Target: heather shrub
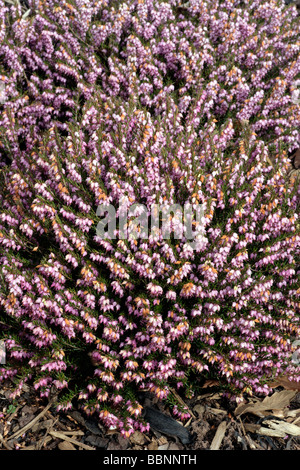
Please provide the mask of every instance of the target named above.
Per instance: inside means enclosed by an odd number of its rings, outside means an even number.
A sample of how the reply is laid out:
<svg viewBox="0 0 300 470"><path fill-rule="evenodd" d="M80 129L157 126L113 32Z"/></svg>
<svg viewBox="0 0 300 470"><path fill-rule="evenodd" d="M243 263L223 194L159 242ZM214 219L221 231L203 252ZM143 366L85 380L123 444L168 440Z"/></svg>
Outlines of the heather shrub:
<svg viewBox="0 0 300 470"><path fill-rule="evenodd" d="M24 88L13 73L9 76L9 49L16 50L11 34L23 27L16 8L7 8L1 22L16 21L2 39L8 98L2 108L3 154L7 160L1 171L0 214L0 294L1 338L5 339L8 363L0 369L1 379L11 379L16 387L12 396L18 396L24 382L31 381L41 396L49 396L52 389L60 391L59 409L69 409L74 401L88 413L96 413L106 426L118 427L126 436L135 428L146 429L139 392L147 390L166 402L182 420L188 415L171 392L178 389L191 398L204 377L217 377L225 393L238 399L246 393L268 394L270 380L282 373L299 381L299 367L291 361L293 340L299 336L299 194L299 181L290 182L288 151L299 146L299 106L292 98L292 85L299 76L299 25L294 8L285 8L282 2L191 2L185 7L175 2L85 2L85 16L78 16L84 5L64 2L38 4L36 14L25 18L30 40L19 39L25 57L37 48L41 56L36 68L20 58L21 67L30 84L46 62L45 74L55 95L63 90L74 104L70 113L61 112L61 102L47 102L42 87L36 92L44 102L40 112L49 118L41 124L38 115L29 120L32 96L23 101ZM165 238L162 230L136 239L121 238L118 222L112 240L98 236L99 208L113 206L120 217L120 202L126 198L129 208L142 203L150 214L153 204L203 207L202 230L196 225L193 246L184 230L181 238ZM77 71L77 85L63 81L56 69L56 52L70 43L78 46L67 66ZM50 53L43 38L59 36ZM44 34L36 34L42 18L48 19ZM170 216L170 228L180 225L176 217ZM92 80L87 67L100 71ZM82 96L83 86L90 91Z"/></svg>
<svg viewBox="0 0 300 470"><path fill-rule="evenodd" d="M135 391L148 389L161 399L168 398L169 389L182 387L191 397L201 376L218 376L225 389L239 397L243 392L268 393L268 379L284 372L296 377L299 371L291 361L291 342L299 333L299 234L297 184L286 184L284 165L275 170L268 164L266 146L247 127L231 145L230 137L232 126L230 121L217 133L213 120L201 139L193 130L180 132L173 141L172 158L166 142L159 144L152 139L152 152L132 164L129 152L121 154L116 141L123 147L126 134L106 133L101 128L86 138L83 129L71 129L67 139L62 138L55 129L48 131L38 145L38 152L14 161L1 175L6 181L2 194L1 245L7 252L2 254L0 303L2 308L9 368L2 370L2 378L12 377L16 384L16 395L25 381L32 379L41 396L48 396L52 386L68 390L62 395L60 407L67 409L75 397L87 412L97 411L107 426L119 426L125 433L138 424L141 408ZM180 203L203 204L205 208L205 236L201 236L196 249L190 249L186 239L164 239L161 232L147 239L127 240L103 240L97 237L97 206L104 201L116 204L126 194L131 202L141 201L149 208L156 199ZM125 113L124 128L139 119L140 114L128 108ZM166 139L167 118L157 124L156 132ZM287 166L287 159L281 151L282 162ZM175 411L185 416L184 411L175 406ZM94 366L88 366L89 356Z"/></svg>

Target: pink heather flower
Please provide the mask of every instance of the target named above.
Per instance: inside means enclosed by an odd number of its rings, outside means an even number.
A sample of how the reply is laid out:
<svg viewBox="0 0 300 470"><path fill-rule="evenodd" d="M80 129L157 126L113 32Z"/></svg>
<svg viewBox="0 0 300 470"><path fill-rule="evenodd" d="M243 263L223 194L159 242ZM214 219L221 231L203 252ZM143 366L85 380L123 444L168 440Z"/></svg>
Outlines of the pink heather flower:
<svg viewBox="0 0 300 470"><path fill-rule="evenodd" d="M163 289L158 285L152 284L154 283L149 283L147 286L147 288L152 296L158 296L158 297L162 295L163 293Z"/></svg>
<svg viewBox="0 0 300 470"><path fill-rule="evenodd" d="M59 380L53 380L52 384L58 389L67 388L68 386L68 384L66 380L61 381Z"/></svg>
<svg viewBox="0 0 300 470"><path fill-rule="evenodd" d="M176 298L176 292L174 291L169 290L166 294L166 298L170 300L174 300L175 302Z"/></svg>
<svg viewBox="0 0 300 470"><path fill-rule="evenodd" d="M114 403L117 404L118 404L124 400L124 399L121 395L117 395L112 397Z"/></svg>
<svg viewBox="0 0 300 470"><path fill-rule="evenodd" d="M58 411L56 412L63 411L67 411L73 408L73 406L71 402L65 402L67 403L62 403L58 405L56 409Z"/></svg>
<svg viewBox="0 0 300 470"><path fill-rule="evenodd" d="M136 403L132 404L130 400L129 399L126 403L127 410L128 410L130 414L137 417L141 415L142 411L142 407L140 404Z"/></svg>
<svg viewBox="0 0 300 470"><path fill-rule="evenodd" d="M36 390L41 387L46 387L48 384L52 382L52 378L50 377L44 377L42 378L37 382L34 384L35 391Z"/></svg>
<svg viewBox="0 0 300 470"><path fill-rule="evenodd" d="M88 389L89 393L93 393L96 389L96 385L94 384L88 384L87 387L87 391Z"/></svg>

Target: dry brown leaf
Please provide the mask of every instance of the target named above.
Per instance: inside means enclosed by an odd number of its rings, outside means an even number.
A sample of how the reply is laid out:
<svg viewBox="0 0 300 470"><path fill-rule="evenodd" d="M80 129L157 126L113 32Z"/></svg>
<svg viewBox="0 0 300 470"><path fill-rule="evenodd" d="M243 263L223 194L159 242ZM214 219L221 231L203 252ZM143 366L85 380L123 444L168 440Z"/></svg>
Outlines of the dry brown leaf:
<svg viewBox="0 0 300 470"><path fill-rule="evenodd" d="M289 378L282 376L284 377L279 377L274 380L274 382L270 383L270 387L275 388L280 386L285 388L287 390L295 390L300 391L300 382L292 381L288 379Z"/></svg>
<svg viewBox="0 0 300 470"><path fill-rule="evenodd" d="M295 419L299 418L300 414L300 409L295 409L293 410L288 410L285 415L286 415L287 418L291 420L290 422Z"/></svg>
<svg viewBox="0 0 300 470"><path fill-rule="evenodd" d="M293 155L292 155L294 167L297 169L300 168L300 149L297 149Z"/></svg>
<svg viewBox="0 0 300 470"><path fill-rule="evenodd" d="M207 388L217 386L219 385L219 382L216 380L206 380L206 381L202 387L200 387L204 389Z"/></svg>
<svg viewBox="0 0 300 470"><path fill-rule="evenodd" d="M214 400L218 400L222 398L222 393L215 393L209 392L211 393L206 393L202 395L198 395L197 400L198 401L204 400L205 399Z"/></svg>
<svg viewBox="0 0 300 470"><path fill-rule="evenodd" d="M282 390L284 391L276 392L274 393L270 396L265 397L263 401L261 403L265 408L266 409L275 410L279 410L284 408L288 406L297 393L296 391L288 390Z"/></svg>
<svg viewBox="0 0 300 470"><path fill-rule="evenodd" d="M246 413L251 413L256 415L260 417L263 417L271 412L275 410L282 410L288 406L290 402L297 392L289 390L282 390L284 391L276 392L269 396L265 397L264 400L250 403L246 404L242 404L237 407L234 413L236 416L240 416Z"/></svg>
<svg viewBox="0 0 300 470"><path fill-rule="evenodd" d="M293 424L295 424L296 426L296 424L300 426L300 417L298 417L294 420Z"/></svg>
<svg viewBox="0 0 300 470"><path fill-rule="evenodd" d="M280 418L284 418L286 417L286 413L287 409L283 409L285 410L273 410L272 414L277 417Z"/></svg>

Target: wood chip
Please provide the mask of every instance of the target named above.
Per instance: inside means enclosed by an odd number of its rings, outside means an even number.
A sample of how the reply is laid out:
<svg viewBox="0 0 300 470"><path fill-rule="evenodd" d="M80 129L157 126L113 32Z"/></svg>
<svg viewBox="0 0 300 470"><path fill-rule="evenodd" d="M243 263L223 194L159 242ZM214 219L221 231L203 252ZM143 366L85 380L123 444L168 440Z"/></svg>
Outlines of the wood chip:
<svg viewBox="0 0 300 470"><path fill-rule="evenodd" d="M164 444L158 447L158 450L168 450L169 446L169 443L165 443L167 444Z"/></svg>
<svg viewBox="0 0 300 470"><path fill-rule="evenodd" d="M81 414L77 411L76 410L69 412L67 415L68 419L72 420L70 421L76 422L83 426L85 425L85 420Z"/></svg>
<svg viewBox="0 0 300 470"><path fill-rule="evenodd" d="M58 443L58 448L61 450L76 450L76 449L73 444L67 441L63 441Z"/></svg>
<svg viewBox="0 0 300 470"><path fill-rule="evenodd" d="M180 447L179 448L180 444L179 445L176 443L172 442L171 444L170 442L168 449L169 451L174 450L182 450L183 448L184 447Z"/></svg>
<svg viewBox="0 0 300 470"><path fill-rule="evenodd" d="M156 440L152 440L149 444L148 446L148 450L158 450L158 444Z"/></svg>
<svg viewBox="0 0 300 470"><path fill-rule="evenodd" d="M83 449L88 450L95 450L95 448L87 445L79 441L68 436L61 432L54 431L50 431L49 434L59 439L67 441Z"/></svg>
<svg viewBox="0 0 300 470"><path fill-rule="evenodd" d="M191 417L186 423L184 426L185 428L189 428L189 427L191 424L193 418Z"/></svg>
<svg viewBox="0 0 300 470"><path fill-rule="evenodd" d="M226 421L222 421L224 422L221 422L217 429L216 433L210 447L210 450L219 450L220 447L226 431L227 425Z"/></svg>
<svg viewBox="0 0 300 470"><path fill-rule="evenodd" d="M258 434L271 436L276 437L284 437L288 434L289 435L296 436L300 436L300 427L291 423L288 423L284 421L279 421L273 420L269 419L271 420L264 420L263 425L264 423L264 425L260 427L260 429L256 431ZM268 428L264 426L267 424Z"/></svg>
<svg viewBox="0 0 300 470"><path fill-rule="evenodd" d="M205 411L205 406L198 404L196 404L193 409L197 414L200 418L202 416Z"/></svg>
<svg viewBox="0 0 300 470"><path fill-rule="evenodd" d="M257 431L257 435L258 434L271 437L285 437L286 435L285 433L279 430L272 429L264 427L262 427Z"/></svg>
<svg viewBox="0 0 300 470"><path fill-rule="evenodd" d="M226 415L227 413L227 411L221 409L209 407L207 407L207 412L211 413L215 415L223 415L221 414Z"/></svg>
<svg viewBox="0 0 300 470"><path fill-rule="evenodd" d="M135 445L144 445L146 441L145 436L144 434L139 431L135 431L130 438L130 442Z"/></svg>
<svg viewBox="0 0 300 470"><path fill-rule="evenodd" d="M159 446L161 446L167 443L169 441L163 436L161 436L158 440L158 442L157 440Z"/></svg>
<svg viewBox="0 0 300 470"><path fill-rule="evenodd" d="M149 423L152 430L173 437L178 437L183 444L189 444L191 441L191 436L189 431L180 422L180 424L173 418L151 407L147 406L145 408L145 414L144 419Z"/></svg>
<svg viewBox="0 0 300 470"><path fill-rule="evenodd" d="M98 436L94 434L91 434L85 438L85 441L90 445L97 448L105 448L108 446L109 442L110 441L106 438ZM126 446L123 447L120 445L121 450L126 450L127 446L125 447Z"/></svg>

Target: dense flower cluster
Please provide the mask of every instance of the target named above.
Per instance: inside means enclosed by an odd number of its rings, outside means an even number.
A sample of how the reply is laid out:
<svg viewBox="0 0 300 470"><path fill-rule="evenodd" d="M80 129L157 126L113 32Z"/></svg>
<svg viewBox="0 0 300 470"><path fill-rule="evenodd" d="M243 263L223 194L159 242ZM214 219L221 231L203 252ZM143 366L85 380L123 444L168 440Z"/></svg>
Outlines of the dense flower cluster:
<svg viewBox="0 0 300 470"><path fill-rule="evenodd" d="M299 216L300 188L297 181L290 183L286 177L289 168L288 152L300 146L299 122L300 106L291 98L300 72L300 26L295 7L278 0L191 0L184 5L178 0L165 1L141 0L113 1L105 0L29 1L30 13L0 1L0 71L7 99L0 107L1 144L0 285L1 336L6 340L8 364L0 370L0 378L15 380L15 397L29 378L42 396L49 396L52 387L62 391L60 409L69 409L75 397L87 413L95 412L108 427L118 427L126 436L135 429L147 429L137 391L147 390L172 404L174 413L183 419L188 415L172 397L172 389L183 389L190 397L204 374L217 375L228 393L269 393L268 379L284 372L299 380L299 368L291 360L293 338L299 337L299 277L300 231ZM97 208L100 204L118 206L125 196L131 205L142 202L150 213L153 204L203 205L205 234L193 250L186 237L165 239L161 231L147 238L123 239L117 235L115 240L104 240L97 236Z"/></svg>
<svg viewBox="0 0 300 470"><path fill-rule="evenodd" d="M67 132L66 121L80 120L82 105L92 96L95 86L100 86L104 96L119 96L126 101L130 98L156 117L166 111L168 97L170 109L178 109L179 116L192 115L194 126L199 129L211 115L225 118L250 119L253 130L271 142L281 139L287 141L292 149L299 146L299 108L292 103L291 95L299 74L299 23L295 7L285 7L284 0L216 1L192 0L183 5L179 0L168 1L138 0L123 1L115 0L69 0L52 1L27 0L31 9L24 14L20 2L13 6L0 0L0 79L4 83L7 99L0 120L0 128L3 134L0 151L0 162L5 162L21 147L30 151L40 131L54 125ZM147 138L142 145L147 146Z"/></svg>

